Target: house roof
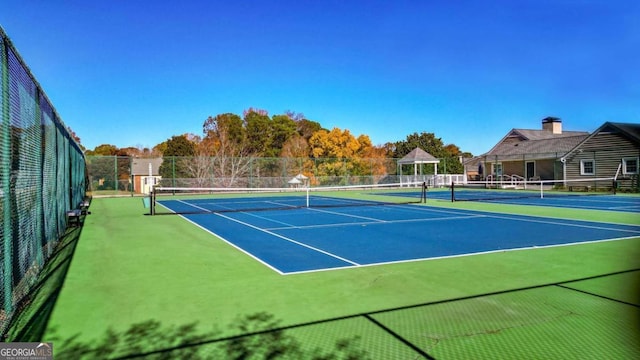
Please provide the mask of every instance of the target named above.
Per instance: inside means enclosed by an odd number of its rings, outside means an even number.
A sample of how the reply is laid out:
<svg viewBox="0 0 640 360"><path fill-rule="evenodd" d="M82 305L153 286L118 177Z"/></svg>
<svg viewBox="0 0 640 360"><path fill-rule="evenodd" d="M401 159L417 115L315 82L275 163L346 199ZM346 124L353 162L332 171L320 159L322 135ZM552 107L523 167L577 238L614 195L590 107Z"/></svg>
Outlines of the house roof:
<svg viewBox="0 0 640 360"><path fill-rule="evenodd" d="M576 136L570 136L555 138L549 138L537 140L526 140L515 142L503 142L499 143L489 152L485 155L489 156L493 155L506 156L520 155L543 154L549 154L555 156L559 153L560 155L564 154L572 149L578 144L588 137L588 135L578 135Z"/></svg>
<svg viewBox="0 0 640 360"><path fill-rule="evenodd" d="M547 130L512 129L509 133L488 152L481 156L500 156L501 158L537 154L537 158L555 158L565 154L589 136L589 132L577 131L564 131L560 134L556 134L551 131Z"/></svg>
<svg viewBox="0 0 640 360"><path fill-rule="evenodd" d="M604 133L621 133L631 139L634 143L640 144L640 124L636 123L624 123L606 122L592 133L592 134L586 137L580 142L566 153L563 157L566 158L573 153L578 150L579 150L582 145L590 139L599 134Z"/></svg>
<svg viewBox="0 0 640 360"><path fill-rule="evenodd" d="M618 130L626 135L630 138L636 143L640 143L640 124L636 123L621 123L607 122L600 128L596 132L604 131L608 128L612 130L608 130L611 131L616 129Z"/></svg>
<svg viewBox="0 0 640 360"><path fill-rule="evenodd" d="M531 140L533 141L538 140L557 139L567 137L571 137L583 135L588 135L588 132L580 131L564 131L559 134L554 134L553 132L546 130L519 129L518 129L512 129L505 138L513 137L518 136L523 140Z"/></svg>
<svg viewBox="0 0 640 360"><path fill-rule="evenodd" d="M397 162L400 164L408 164L431 163L439 163L440 161L436 158L430 154L418 147L417 147Z"/></svg>
<svg viewBox="0 0 640 360"><path fill-rule="evenodd" d="M149 175L149 164L151 164L152 174L154 176L159 176L159 168L162 163L163 159L161 158L134 158L132 164L132 175Z"/></svg>

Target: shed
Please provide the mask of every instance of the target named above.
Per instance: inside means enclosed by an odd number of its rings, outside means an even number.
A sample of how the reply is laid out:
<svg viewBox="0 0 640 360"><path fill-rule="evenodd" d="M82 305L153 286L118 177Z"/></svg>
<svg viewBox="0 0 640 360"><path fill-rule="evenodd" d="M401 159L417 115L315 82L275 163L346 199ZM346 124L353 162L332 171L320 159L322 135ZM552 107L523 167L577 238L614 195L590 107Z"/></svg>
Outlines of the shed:
<svg viewBox="0 0 640 360"><path fill-rule="evenodd" d="M159 168L163 161L163 158L133 158L131 166L131 180L134 185L134 193L148 194L151 190L152 186L158 184L161 178L159 174Z"/></svg>

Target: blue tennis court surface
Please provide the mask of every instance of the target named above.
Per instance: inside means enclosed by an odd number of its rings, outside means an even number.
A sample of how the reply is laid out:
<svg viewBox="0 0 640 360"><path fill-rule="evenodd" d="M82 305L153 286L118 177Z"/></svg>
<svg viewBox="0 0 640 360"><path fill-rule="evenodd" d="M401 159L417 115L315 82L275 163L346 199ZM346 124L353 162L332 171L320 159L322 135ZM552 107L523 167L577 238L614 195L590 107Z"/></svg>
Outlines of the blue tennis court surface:
<svg viewBox="0 0 640 360"><path fill-rule="evenodd" d="M499 192L490 194L497 198L486 198L479 201L490 203L524 205L557 207L581 209L602 210L640 213L640 196L614 195L562 195L558 196L554 194L542 197L532 191L531 196L516 197L512 194L505 192L504 198L499 198ZM432 199L450 201L451 197L450 191L444 190L435 190L428 193L427 197ZM468 199L473 199L487 194L482 192L473 193L473 191L468 191L470 194ZM461 195L464 201L466 200L463 195Z"/></svg>
<svg viewBox="0 0 640 360"><path fill-rule="evenodd" d="M640 224L636 226L491 213L410 205L323 208L300 208L283 211L232 212L182 215L191 222L212 233L279 273L285 274L439 258L509 250L631 238L640 236Z"/></svg>

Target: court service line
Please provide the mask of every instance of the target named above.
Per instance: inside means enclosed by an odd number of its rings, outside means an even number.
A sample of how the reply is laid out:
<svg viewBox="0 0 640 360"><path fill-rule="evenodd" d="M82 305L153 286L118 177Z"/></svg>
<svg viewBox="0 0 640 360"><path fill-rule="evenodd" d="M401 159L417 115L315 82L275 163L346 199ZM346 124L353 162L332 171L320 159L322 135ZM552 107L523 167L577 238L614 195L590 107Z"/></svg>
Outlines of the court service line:
<svg viewBox="0 0 640 360"><path fill-rule="evenodd" d="M253 225L230 217L220 213L213 213L216 215L240 224L254 229L284 240L315 251L329 256L334 258L351 264L355 266L361 266L361 264L355 262L339 256L318 248L308 245L286 237L264 229L258 227Z"/></svg>
<svg viewBox="0 0 640 360"><path fill-rule="evenodd" d="M392 224L409 223L428 222L437 221L460 220L477 218L488 217L485 215L469 215L467 216L445 217L441 218L421 219L409 219L395 220L368 222L337 223L327 224L306 225L298 226L285 227L267 228L267 230L273 231L295 229L309 229L320 228L343 227L353 226L372 225Z"/></svg>
<svg viewBox="0 0 640 360"><path fill-rule="evenodd" d="M342 213L332 211L324 210L313 208L308 208L308 210L325 213L342 216L356 218L366 220L370 220L376 222L384 223L389 221L387 221L375 218L368 217L355 215L352 214Z"/></svg>
<svg viewBox="0 0 640 360"><path fill-rule="evenodd" d="M539 217L524 215L503 216L499 216L492 214L487 216L492 217L500 219L512 220L528 222L548 224L567 226L591 229L605 230L610 231L617 231L640 234L640 228L636 225L620 224L618 225L633 227L638 227L638 230L628 229L624 229L612 227L597 226L591 225L581 224L578 222L587 223L597 224L599 222L582 220L562 219L558 221L537 220L541 218ZM571 222L577 222L575 223L569 223Z"/></svg>
<svg viewBox="0 0 640 360"><path fill-rule="evenodd" d="M212 210L202 207L196 205L186 201L182 200L176 200L179 202L195 208L201 210L205 211L206 212L212 212Z"/></svg>
<svg viewBox="0 0 640 360"><path fill-rule="evenodd" d="M266 217L262 216L249 212L242 212L242 213L252 217L258 218L264 220L278 224L280 224L286 226L286 228L297 228L297 226L295 225L280 221Z"/></svg>

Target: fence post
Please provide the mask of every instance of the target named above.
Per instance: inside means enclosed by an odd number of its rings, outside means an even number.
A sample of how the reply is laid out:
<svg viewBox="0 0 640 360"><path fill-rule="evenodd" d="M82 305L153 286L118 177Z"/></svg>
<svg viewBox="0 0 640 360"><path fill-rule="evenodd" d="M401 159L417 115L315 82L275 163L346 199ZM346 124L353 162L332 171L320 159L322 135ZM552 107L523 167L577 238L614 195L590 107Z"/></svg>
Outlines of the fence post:
<svg viewBox="0 0 640 360"><path fill-rule="evenodd" d="M176 187L176 171L175 166L176 156L172 156L172 186L175 187Z"/></svg>

